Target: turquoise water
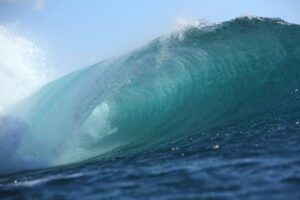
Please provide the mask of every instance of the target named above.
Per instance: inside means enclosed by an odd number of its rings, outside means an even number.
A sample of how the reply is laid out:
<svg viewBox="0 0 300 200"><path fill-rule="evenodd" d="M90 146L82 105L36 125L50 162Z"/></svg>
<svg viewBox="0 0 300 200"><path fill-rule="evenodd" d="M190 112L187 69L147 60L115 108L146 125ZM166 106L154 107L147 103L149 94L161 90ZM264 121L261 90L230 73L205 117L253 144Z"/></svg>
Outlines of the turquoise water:
<svg viewBox="0 0 300 200"><path fill-rule="evenodd" d="M192 26L154 40L145 46L123 56L103 61L70 74L46 85L37 92L13 108L8 115L1 118L0 129L2 133L0 152L1 165L0 194L5 197L18 198L57 198L74 199L83 197L96 198L163 198L167 199L206 198L286 198L295 199L300 198L300 146L300 25L289 24L279 19L253 18L244 17L221 23L199 27Z"/></svg>

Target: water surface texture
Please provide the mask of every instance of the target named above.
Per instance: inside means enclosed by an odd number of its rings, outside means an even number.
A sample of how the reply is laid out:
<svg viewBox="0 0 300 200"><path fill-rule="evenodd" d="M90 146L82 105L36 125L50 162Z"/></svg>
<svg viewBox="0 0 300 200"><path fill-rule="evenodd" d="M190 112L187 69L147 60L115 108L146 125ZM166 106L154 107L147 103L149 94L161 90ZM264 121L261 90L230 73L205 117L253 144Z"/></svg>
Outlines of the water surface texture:
<svg viewBox="0 0 300 200"><path fill-rule="evenodd" d="M256 18L243 17L222 23L202 26L191 26L154 40L147 45L123 56L103 61L70 74L46 85L37 92L14 107L9 114L0 118L0 173L0 197L7 199L29 198L44 199L191 199L300 199L300 26L288 23L278 19Z"/></svg>

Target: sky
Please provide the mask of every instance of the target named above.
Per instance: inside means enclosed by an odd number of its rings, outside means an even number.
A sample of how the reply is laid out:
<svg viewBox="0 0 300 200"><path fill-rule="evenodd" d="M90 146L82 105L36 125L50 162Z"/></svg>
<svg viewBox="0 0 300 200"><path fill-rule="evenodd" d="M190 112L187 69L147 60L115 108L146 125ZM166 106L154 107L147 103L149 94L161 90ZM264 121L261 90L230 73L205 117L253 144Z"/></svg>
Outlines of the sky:
<svg viewBox="0 0 300 200"><path fill-rule="evenodd" d="M15 32L27 38L46 52L47 58L53 66L57 67L65 71L71 71L100 61L107 58L125 53L138 47L148 42L157 37L168 33L175 27L177 22L183 19L188 21L191 20L202 19L214 22L220 22L244 15L250 15L268 17L279 17L291 23L295 23L300 24L300 0L294 0L188 0L105 0L0 0L0 26L9 26L14 27Z"/></svg>

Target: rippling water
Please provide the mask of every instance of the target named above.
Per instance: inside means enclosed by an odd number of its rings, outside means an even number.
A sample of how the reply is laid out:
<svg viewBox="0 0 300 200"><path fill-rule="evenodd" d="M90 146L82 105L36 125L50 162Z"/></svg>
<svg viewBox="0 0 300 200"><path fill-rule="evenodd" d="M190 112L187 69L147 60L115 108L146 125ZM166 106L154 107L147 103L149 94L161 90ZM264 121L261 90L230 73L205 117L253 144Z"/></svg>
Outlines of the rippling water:
<svg viewBox="0 0 300 200"><path fill-rule="evenodd" d="M253 18L238 18L221 24L185 27L185 29L157 39L142 48L118 58L107 60L73 73L50 83L11 110L10 115L1 118L0 129L3 133L0 150L1 165L0 196L4 198L95 199L133 198L166 199L242 199L300 199L300 26L289 24L279 19Z"/></svg>

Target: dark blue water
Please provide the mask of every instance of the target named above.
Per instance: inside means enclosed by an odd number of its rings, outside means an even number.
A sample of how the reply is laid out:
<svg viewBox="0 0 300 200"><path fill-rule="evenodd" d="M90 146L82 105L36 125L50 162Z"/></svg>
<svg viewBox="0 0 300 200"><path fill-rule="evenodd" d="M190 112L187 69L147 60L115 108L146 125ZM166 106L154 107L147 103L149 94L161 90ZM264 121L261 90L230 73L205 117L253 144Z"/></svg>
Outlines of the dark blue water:
<svg viewBox="0 0 300 200"><path fill-rule="evenodd" d="M287 23L279 19L253 18L238 18L231 21L203 27L188 27L184 30L153 41L144 47L119 58L111 59L83 69L46 85L38 92L15 107L10 116L2 119L0 129L10 143L2 143L1 154L0 197L4 199L259 199L300 199L300 26Z"/></svg>

